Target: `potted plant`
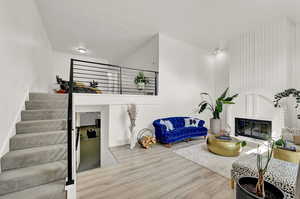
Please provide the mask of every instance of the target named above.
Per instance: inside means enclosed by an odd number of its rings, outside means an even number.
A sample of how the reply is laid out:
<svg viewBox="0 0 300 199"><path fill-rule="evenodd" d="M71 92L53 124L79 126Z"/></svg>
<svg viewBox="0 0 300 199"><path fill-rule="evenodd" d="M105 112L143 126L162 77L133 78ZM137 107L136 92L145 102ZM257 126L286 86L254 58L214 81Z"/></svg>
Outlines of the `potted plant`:
<svg viewBox="0 0 300 199"><path fill-rule="evenodd" d="M134 81L137 86L138 90L143 90L145 89L145 85L149 83L149 79L148 81L143 72L139 72L137 76L136 76Z"/></svg>
<svg viewBox="0 0 300 199"><path fill-rule="evenodd" d="M228 96L227 98L227 93L229 89L228 87L222 94L220 97L215 100L215 104L213 101L211 96L207 93L204 93L206 92L200 94L203 99L204 99L199 105L199 113L201 113L205 110L207 109L211 111L213 115L213 116L210 120L210 129L212 133L216 134L220 133L221 129L221 125L220 114L223 110L223 104L235 104L233 101L234 98L238 97L238 94L232 95L234 96Z"/></svg>
<svg viewBox="0 0 300 199"><path fill-rule="evenodd" d="M266 155L266 159L264 162L263 157L263 155L259 153L257 155L257 169L258 175L257 173L258 178L256 177L242 177L238 180L236 192L236 199L281 199L285 198L285 196L283 192L278 188L272 184L264 180L265 173L267 172L270 161L272 159L273 151L275 145L275 141L269 140L268 145L268 150Z"/></svg>
<svg viewBox="0 0 300 199"><path fill-rule="evenodd" d="M288 89L275 95L274 104L275 107L279 107L281 106L280 103L281 99L289 97L292 97L296 99L296 102L295 109L299 111L300 107L300 91L293 88L289 88L291 89ZM298 119L300 119L300 112L297 116Z"/></svg>

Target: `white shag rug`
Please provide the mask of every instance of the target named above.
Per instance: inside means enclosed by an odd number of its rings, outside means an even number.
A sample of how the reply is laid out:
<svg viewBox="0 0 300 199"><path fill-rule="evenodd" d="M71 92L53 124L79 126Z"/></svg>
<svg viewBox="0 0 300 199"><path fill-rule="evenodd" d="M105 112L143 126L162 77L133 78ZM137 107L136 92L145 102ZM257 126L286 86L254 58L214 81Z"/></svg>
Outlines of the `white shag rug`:
<svg viewBox="0 0 300 199"><path fill-rule="evenodd" d="M206 144L207 143L202 143L194 145L184 148L178 149L174 151L177 154L181 156L213 171L225 177L230 179L231 177L231 173L232 163L243 156L254 152L255 148L247 146L243 148L242 152L241 152L240 156L236 157L226 157L217 155L212 153L208 151Z"/></svg>

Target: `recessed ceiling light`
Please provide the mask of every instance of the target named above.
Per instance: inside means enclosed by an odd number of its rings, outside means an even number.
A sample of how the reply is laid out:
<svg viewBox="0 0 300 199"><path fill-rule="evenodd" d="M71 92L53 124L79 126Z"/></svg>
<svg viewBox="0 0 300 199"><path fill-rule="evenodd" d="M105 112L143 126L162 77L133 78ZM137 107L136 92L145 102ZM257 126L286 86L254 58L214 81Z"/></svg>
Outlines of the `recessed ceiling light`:
<svg viewBox="0 0 300 199"><path fill-rule="evenodd" d="M82 54L85 54L89 51L85 48L83 47L80 47L76 48L76 51Z"/></svg>

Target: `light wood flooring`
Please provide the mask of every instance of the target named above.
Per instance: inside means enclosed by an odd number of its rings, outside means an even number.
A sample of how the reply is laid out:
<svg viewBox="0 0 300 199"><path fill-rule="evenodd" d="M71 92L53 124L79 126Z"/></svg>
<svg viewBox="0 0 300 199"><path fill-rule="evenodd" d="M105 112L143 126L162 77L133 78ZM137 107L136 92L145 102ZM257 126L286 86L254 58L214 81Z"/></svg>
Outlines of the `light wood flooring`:
<svg viewBox="0 0 300 199"><path fill-rule="evenodd" d="M194 144L198 144L204 140L195 140L187 143L183 142L175 145L170 149L158 144L149 150L142 149L138 146L134 150L130 150L128 146L117 147L111 149L116 158L120 163L111 167L95 169L83 172L78 175L77 184L77 197L81 199L172 199L174 198L179 199L232 199L234 194L229 185L229 179L225 178L210 170L181 157L172 151L175 149L188 146Z"/></svg>

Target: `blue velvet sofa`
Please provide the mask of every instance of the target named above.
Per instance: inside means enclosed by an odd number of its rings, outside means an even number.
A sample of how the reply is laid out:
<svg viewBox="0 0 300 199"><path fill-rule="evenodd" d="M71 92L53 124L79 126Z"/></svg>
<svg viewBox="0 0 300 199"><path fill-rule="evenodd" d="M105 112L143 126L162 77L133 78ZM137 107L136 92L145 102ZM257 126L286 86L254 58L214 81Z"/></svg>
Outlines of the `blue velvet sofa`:
<svg viewBox="0 0 300 199"><path fill-rule="evenodd" d="M198 137L202 136L206 137L208 131L206 127L204 127L205 121L201 120L199 122L197 127L185 127L185 118L189 118L187 117L171 117L167 118L163 118L155 120L153 123L155 130L156 139L161 143L165 144L170 147L172 143L188 139L189 138ZM170 121L175 129L167 131L167 129L166 125L162 124L161 125L161 120L166 121Z"/></svg>

